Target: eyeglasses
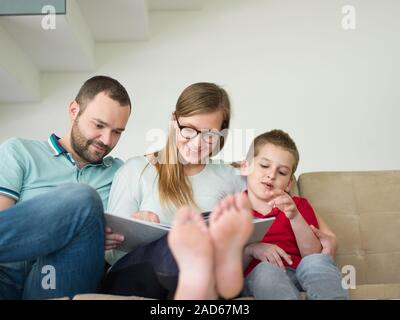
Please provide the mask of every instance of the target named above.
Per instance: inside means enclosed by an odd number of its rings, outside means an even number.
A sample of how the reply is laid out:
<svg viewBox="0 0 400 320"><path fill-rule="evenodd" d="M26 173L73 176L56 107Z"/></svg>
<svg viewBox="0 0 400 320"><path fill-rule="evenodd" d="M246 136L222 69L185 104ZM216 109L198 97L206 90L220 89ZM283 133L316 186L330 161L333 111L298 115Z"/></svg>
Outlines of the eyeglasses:
<svg viewBox="0 0 400 320"><path fill-rule="evenodd" d="M205 142L210 144L218 142L221 137L223 137L222 133L218 131L213 129L209 130L200 131L196 129L191 127L183 126L179 123L178 119L176 117L176 121L182 137L186 139L192 139L196 137L196 136L200 134L202 138Z"/></svg>

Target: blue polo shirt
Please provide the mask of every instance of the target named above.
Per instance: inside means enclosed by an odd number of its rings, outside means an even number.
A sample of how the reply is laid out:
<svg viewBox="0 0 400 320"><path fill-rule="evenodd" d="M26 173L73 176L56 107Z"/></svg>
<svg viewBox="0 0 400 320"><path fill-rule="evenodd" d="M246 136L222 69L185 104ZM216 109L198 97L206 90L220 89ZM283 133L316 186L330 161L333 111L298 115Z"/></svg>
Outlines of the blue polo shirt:
<svg viewBox="0 0 400 320"><path fill-rule="evenodd" d="M14 199L18 202L27 200L63 184L70 183L81 183L89 185L95 189L99 194L105 208L107 204L112 181L115 173L122 166L123 161L117 158L110 157L105 157L101 162L93 164L88 164L82 168L78 168L72 156L61 145L58 141L60 139L53 133L47 141L39 141L16 138L9 139L0 145L0 194L8 196Z"/></svg>

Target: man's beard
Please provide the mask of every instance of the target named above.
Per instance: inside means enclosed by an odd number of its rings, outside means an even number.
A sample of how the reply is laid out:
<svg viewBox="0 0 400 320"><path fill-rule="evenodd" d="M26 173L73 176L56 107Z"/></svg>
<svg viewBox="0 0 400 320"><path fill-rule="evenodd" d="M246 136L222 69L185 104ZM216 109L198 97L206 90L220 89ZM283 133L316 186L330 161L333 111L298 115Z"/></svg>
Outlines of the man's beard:
<svg viewBox="0 0 400 320"><path fill-rule="evenodd" d="M75 121L72 127L71 136L71 145L76 154L84 161L90 163L97 163L101 161L112 149L101 142L101 141L93 139L89 140L84 137L79 129L77 120ZM105 150L103 151L90 151L89 149L90 145L96 145Z"/></svg>

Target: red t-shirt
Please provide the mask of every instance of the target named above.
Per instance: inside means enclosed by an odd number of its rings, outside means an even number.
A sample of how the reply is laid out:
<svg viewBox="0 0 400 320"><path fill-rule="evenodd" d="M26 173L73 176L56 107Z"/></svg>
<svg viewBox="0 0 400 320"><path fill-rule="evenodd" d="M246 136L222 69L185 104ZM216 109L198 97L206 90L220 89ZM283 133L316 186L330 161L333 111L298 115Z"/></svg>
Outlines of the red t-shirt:
<svg viewBox="0 0 400 320"><path fill-rule="evenodd" d="M296 239L289 220L283 212L277 208L273 208L267 215L263 215L253 209L253 215L257 218L266 218L275 217L275 220L262 240L265 243L274 244L278 246L291 256L292 261L292 265L288 265L284 259L281 260L286 267L298 268L297 267L301 260L301 255L297 244ZM305 198L293 197L293 199L300 213L309 225L313 225L317 228L319 228L316 216L313 209L309 203ZM244 274L246 277L259 262L261 260L253 259L245 270Z"/></svg>

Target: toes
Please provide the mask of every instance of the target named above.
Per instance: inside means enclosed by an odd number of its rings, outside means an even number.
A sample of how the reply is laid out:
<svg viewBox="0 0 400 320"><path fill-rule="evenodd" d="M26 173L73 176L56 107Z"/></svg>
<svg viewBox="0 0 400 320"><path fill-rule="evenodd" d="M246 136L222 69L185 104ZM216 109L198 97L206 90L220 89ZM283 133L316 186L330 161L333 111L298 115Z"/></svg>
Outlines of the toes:
<svg viewBox="0 0 400 320"><path fill-rule="evenodd" d="M196 213L196 215L193 219L193 221L196 225L196 226L200 228L201 231L206 232L208 231L207 225L204 219L200 213Z"/></svg>
<svg viewBox="0 0 400 320"><path fill-rule="evenodd" d="M225 211L230 212L230 214L234 213L238 211L238 208L236 202L236 196L234 195L232 195L227 198L227 205L225 209Z"/></svg>
<svg viewBox="0 0 400 320"><path fill-rule="evenodd" d="M188 206L184 206L177 211L173 222L173 227L181 226L185 224L190 223L194 225L199 228L203 231L207 231L207 226L201 214L195 211L189 207Z"/></svg>
<svg viewBox="0 0 400 320"><path fill-rule="evenodd" d="M234 196L232 195L228 195L228 196L224 198L221 202L221 208L223 212L227 210L234 204L235 200Z"/></svg>
<svg viewBox="0 0 400 320"><path fill-rule="evenodd" d="M211 213L209 218L211 223L213 223L217 221L221 215L223 210L222 207L221 203L218 203L215 207Z"/></svg>
<svg viewBox="0 0 400 320"><path fill-rule="evenodd" d="M247 196L245 193L241 193L236 195L236 202L237 206L240 211L251 211L251 206Z"/></svg>
<svg viewBox="0 0 400 320"><path fill-rule="evenodd" d="M229 207L237 208L236 207L236 202L235 195L231 195L228 197L228 201Z"/></svg>
<svg viewBox="0 0 400 320"><path fill-rule="evenodd" d="M220 205L221 212L225 211L227 209L228 205L228 199L229 201L228 197L225 197L225 198L221 200Z"/></svg>
<svg viewBox="0 0 400 320"><path fill-rule="evenodd" d="M196 220L200 215L200 213L196 212L196 211L189 207L189 216L191 220Z"/></svg>
<svg viewBox="0 0 400 320"><path fill-rule="evenodd" d="M229 195L222 199L213 211L210 216L210 222L213 223L217 221L228 209L232 207L232 203L234 203L234 197L231 195Z"/></svg>
<svg viewBox="0 0 400 320"><path fill-rule="evenodd" d="M250 206L247 197L245 194L240 193L235 195L229 195L222 200L216 205L214 209L210 215L210 222L213 223L217 221L220 217L226 213L230 215L238 213L243 210L250 211Z"/></svg>
<svg viewBox="0 0 400 320"><path fill-rule="evenodd" d="M175 214L174 220L173 221L173 225L180 225L185 223L191 219L192 219L192 211L190 207L186 206L184 206L177 210L177 211Z"/></svg>
<svg viewBox="0 0 400 320"><path fill-rule="evenodd" d="M232 206L228 208L226 212L226 214L229 216L227 217L233 218L238 214L238 210L233 206Z"/></svg>

